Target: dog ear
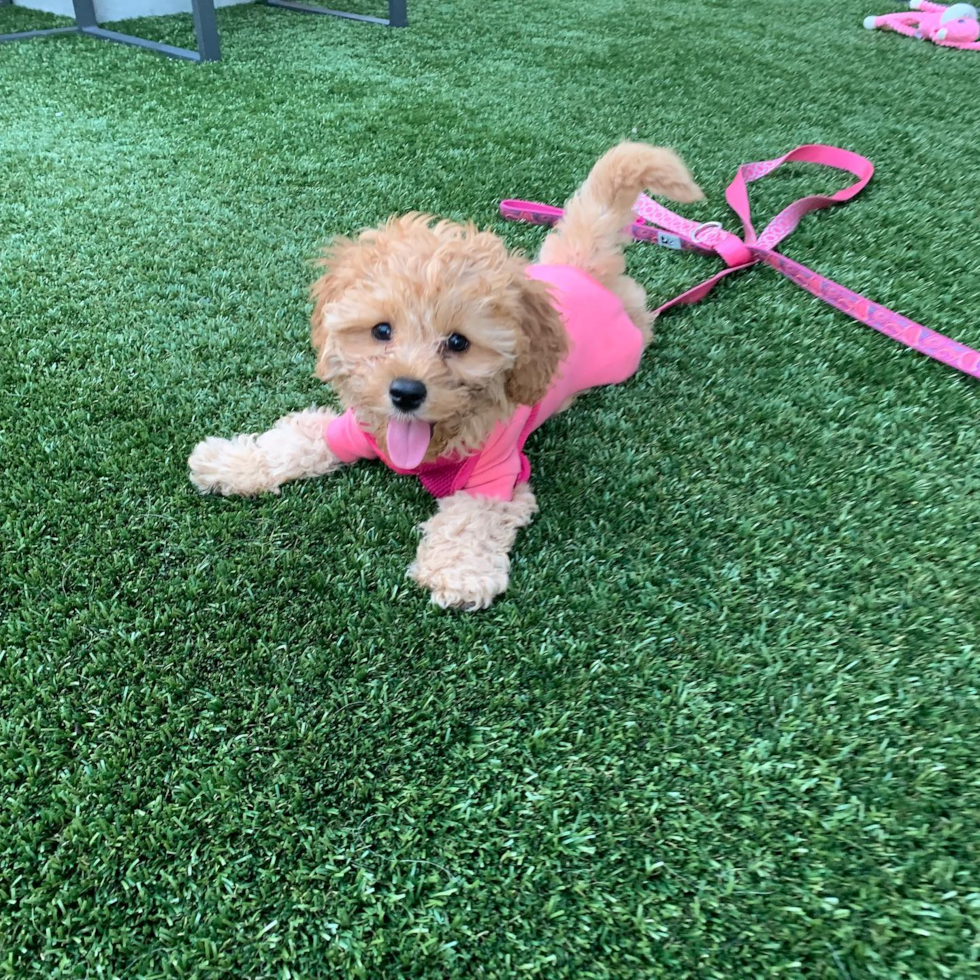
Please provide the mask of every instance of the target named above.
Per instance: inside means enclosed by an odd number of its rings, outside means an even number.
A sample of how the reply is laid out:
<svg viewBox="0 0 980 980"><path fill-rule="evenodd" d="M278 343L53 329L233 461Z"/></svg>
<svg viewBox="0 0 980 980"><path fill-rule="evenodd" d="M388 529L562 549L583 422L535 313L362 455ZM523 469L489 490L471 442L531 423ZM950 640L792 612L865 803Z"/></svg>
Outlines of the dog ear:
<svg viewBox="0 0 980 980"><path fill-rule="evenodd" d="M536 280L524 279L522 274L519 322L524 341L506 383L506 394L510 401L516 404L532 406L541 400L547 392L558 366L568 352L568 340L561 316L552 303L546 284Z"/></svg>
<svg viewBox="0 0 980 980"><path fill-rule="evenodd" d="M317 260L316 266L321 269L321 275L311 286L310 297L315 305L311 317L311 343L318 355L322 353L327 333L323 320L323 314L326 306L339 298L344 288L341 278L338 274L343 255L354 242L344 238L337 238L329 246L321 258Z"/></svg>

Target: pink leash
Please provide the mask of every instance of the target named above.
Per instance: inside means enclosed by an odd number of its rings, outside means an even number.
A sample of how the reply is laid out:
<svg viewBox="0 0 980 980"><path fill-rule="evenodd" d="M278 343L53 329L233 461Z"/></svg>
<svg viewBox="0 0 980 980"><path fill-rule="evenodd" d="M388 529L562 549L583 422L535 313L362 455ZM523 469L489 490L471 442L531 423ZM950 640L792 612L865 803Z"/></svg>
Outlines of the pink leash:
<svg viewBox="0 0 980 980"><path fill-rule="evenodd" d="M697 223L683 218L642 194L633 209L640 218L629 229L635 238L669 247L720 255L727 268L658 308L657 314L678 305L700 302L724 277L763 261L809 292L853 318L915 350L975 378L980 378L980 353L857 294L775 251L775 246L789 235L807 212L850 201L867 185L875 169L868 159L850 151L822 144L806 144L777 159L742 165L726 192L727 202L743 222L744 238L724 230L718 222ZM803 198L781 211L758 236L751 222L747 185L765 176L787 161L820 164L849 172L859 178L854 184L830 196L816 195ZM562 216L562 209L527 201L507 200L500 204L501 215L510 220L552 225Z"/></svg>

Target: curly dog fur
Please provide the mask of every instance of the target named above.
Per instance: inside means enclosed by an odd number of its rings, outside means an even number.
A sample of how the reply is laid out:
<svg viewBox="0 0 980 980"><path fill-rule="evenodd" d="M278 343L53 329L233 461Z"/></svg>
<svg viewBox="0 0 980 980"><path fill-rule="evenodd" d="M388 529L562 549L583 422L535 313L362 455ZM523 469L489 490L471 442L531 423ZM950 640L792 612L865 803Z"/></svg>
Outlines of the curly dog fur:
<svg viewBox="0 0 980 980"><path fill-rule="evenodd" d="M388 389L396 378L418 378L426 387L425 416L432 433L425 460L481 446L497 422L509 417L518 405L533 405L544 396L568 347L565 329L544 284L526 277L527 260L509 251L496 235L463 225L411 213L362 232L354 239L336 238L322 260L322 274L313 287L312 343L317 355L316 370L383 448L393 409ZM564 217L545 239L540 255L542 263L577 266L617 295L649 344L652 321L643 287L625 274L624 235L636 197L645 188L686 203L703 197L681 160L669 149L623 142L602 157L567 206ZM457 493L440 501L438 511L421 526L422 539L409 573L442 607L485 609L508 585L511 552L519 528L529 523L538 508L530 488L524 483L509 502ZM192 482L203 492L249 495L278 491L284 482L324 475L341 465L322 435L334 412L315 409L286 416L266 433L203 440L188 459ZM397 336L380 344L372 328L387 321L398 322ZM446 339L465 328L466 352L450 350Z"/></svg>

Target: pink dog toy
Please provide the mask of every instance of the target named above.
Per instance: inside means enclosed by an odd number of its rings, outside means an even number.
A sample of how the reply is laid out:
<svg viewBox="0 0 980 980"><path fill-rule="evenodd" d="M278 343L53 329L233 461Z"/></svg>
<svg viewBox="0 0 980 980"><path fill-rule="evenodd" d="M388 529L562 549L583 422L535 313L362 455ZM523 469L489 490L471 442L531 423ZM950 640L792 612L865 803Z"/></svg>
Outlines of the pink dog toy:
<svg viewBox="0 0 980 980"><path fill-rule="evenodd" d="M893 13L878 17L870 16L863 21L866 29L886 29L919 39L929 40L940 46L980 51L980 20L977 9L969 3L956 3L948 7L925 0L909 0L910 11Z"/></svg>
<svg viewBox="0 0 980 980"><path fill-rule="evenodd" d="M743 237L723 229L720 222L697 223L674 213L643 194L633 208L639 219L626 231L636 238L655 242L665 247L717 255L727 266L704 282L658 307L658 314L676 305L698 303L726 276L764 262L810 293L856 320L906 346L974 378L980 378L980 351L958 342L862 296L775 251L776 246L793 231L803 216L811 211L847 202L866 186L875 170L870 160L849 150L821 144L806 144L777 159L742 165L726 193L726 200L742 221ZM760 232L756 232L750 217L748 184L764 177L786 162L810 162L846 171L858 178L855 183L833 194L808 196L785 208ZM553 224L562 216L562 209L523 200L506 200L500 203L500 212L506 219L537 224Z"/></svg>

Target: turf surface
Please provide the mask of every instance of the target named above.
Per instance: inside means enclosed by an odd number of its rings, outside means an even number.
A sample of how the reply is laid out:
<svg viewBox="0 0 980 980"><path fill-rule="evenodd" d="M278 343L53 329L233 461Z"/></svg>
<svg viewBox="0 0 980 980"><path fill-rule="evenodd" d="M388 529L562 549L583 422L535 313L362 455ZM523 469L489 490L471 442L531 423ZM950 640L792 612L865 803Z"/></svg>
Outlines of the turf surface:
<svg viewBox="0 0 980 980"><path fill-rule="evenodd" d="M873 157L879 175L854 204L806 218L784 251L859 291L972 344L980 343L975 85L980 58L861 29L863 15L895 4L582 0L487 4L416 1L410 30L399 32L245 6L220 12L226 62L203 68L77 37L1 47L3 197L0 207L0 451L3 460L0 658L0 975L19 978L651 978L727 980L977 977L980 973L978 614L978 386L858 325L763 268L731 280L703 305L665 317L641 375L548 424L531 446L542 516L519 538L511 592L485 615L444 614L403 579L429 500L415 483L366 467L255 502L198 497L185 478L185 456L202 435L263 428L281 414L323 399L307 348L306 261L329 233L350 231L397 210L424 209L497 227L512 244L533 249L542 232L497 221L496 201L510 195L560 202L606 146L631 134L679 147L712 198L690 215L728 220L722 194L738 163L775 156L804 141L832 141ZM658 298L673 295L715 268L711 261L639 245L630 266ZM757 216L828 182L800 167L755 186ZM176 44L191 40L187 16L125 25ZM44 15L3 8L0 31L56 23Z"/></svg>

